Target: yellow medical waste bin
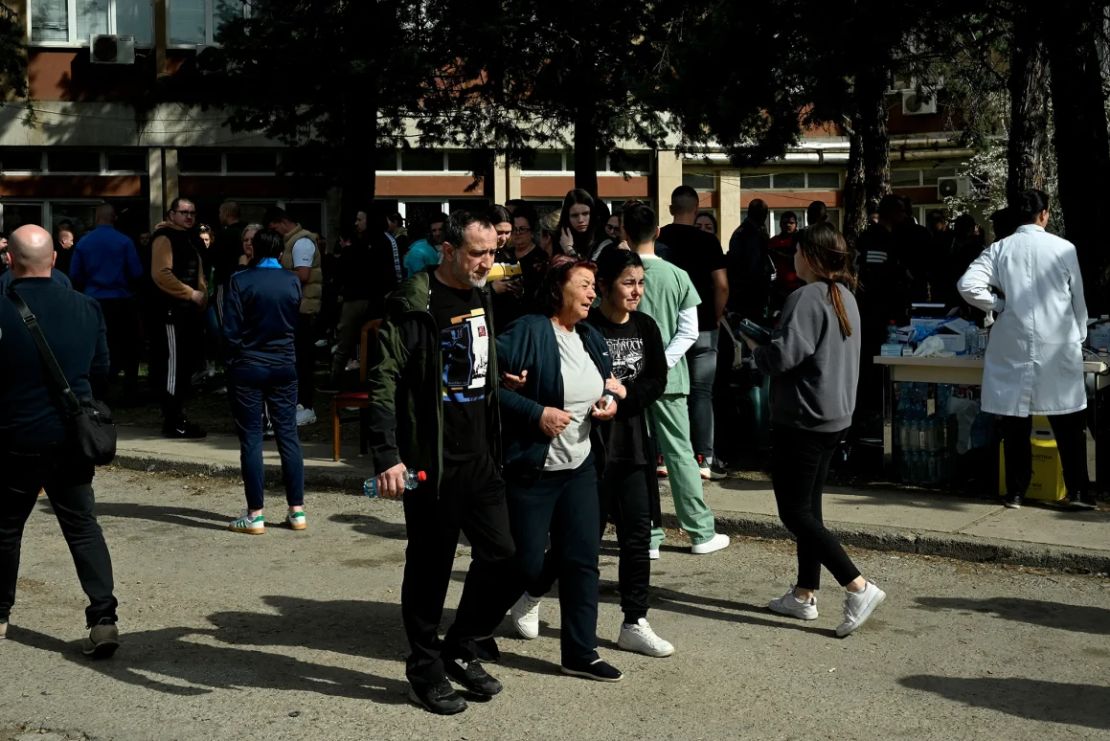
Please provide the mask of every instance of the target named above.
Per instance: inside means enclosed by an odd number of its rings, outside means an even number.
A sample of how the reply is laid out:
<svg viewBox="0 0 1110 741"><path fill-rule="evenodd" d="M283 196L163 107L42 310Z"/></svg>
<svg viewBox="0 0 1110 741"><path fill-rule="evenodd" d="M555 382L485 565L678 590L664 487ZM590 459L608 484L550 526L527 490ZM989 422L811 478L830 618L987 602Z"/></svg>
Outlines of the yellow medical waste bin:
<svg viewBox="0 0 1110 741"><path fill-rule="evenodd" d="M1058 502L1066 497L1066 489L1063 477L1062 466L1055 441L1050 432L1046 434L1041 430L1034 430L1030 443L1032 447L1032 477L1025 498L1051 502ZM999 445L999 495L1005 497L1006 493L1004 447Z"/></svg>

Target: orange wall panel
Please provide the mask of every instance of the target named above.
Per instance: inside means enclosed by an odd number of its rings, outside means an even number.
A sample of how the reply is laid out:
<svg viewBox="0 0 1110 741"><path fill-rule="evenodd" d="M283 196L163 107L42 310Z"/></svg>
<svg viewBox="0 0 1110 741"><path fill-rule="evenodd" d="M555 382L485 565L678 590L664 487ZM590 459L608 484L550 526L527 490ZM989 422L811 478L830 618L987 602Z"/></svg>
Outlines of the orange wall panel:
<svg viewBox="0 0 1110 741"><path fill-rule="evenodd" d="M476 182L474 177L467 175L390 175L378 174L376 178L376 196L386 198L423 197L484 197L484 184L480 179Z"/></svg>

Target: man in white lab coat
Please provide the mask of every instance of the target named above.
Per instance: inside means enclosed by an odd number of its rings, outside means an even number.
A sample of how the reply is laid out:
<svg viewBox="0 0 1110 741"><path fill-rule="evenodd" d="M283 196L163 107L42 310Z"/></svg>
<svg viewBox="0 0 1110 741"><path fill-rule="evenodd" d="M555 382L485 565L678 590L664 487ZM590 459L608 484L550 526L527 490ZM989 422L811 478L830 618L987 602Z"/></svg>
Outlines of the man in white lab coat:
<svg viewBox="0 0 1110 741"><path fill-rule="evenodd" d="M1074 244L1044 231L1049 219L1049 198L1043 191L1031 190L1021 193L1019 210L1022 224L1014 234L991 245L969 267L956 286L964 299L975 308L998 313L986 352L982 391L982 411L999 416L1005 454L1006 507L1019 508L1031 480L1032 462L1029 440L1033 415L1047 415L1057 442L1070 508L1087 510L1094 508L1087 470L1085 419L1086 397L1082 366L1082 345L1086 337L1087 315L1080 269Z"/></svg>

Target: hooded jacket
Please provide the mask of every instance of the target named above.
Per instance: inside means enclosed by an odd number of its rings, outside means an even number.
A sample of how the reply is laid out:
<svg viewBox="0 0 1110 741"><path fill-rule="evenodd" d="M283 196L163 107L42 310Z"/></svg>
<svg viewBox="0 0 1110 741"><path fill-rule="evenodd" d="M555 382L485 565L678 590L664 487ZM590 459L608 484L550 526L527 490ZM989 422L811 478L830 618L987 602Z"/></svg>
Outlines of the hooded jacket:
<svg viewBox="0 0 1110 741"><path fill-rule="evenodd" d="M369 444L376 472L380 473L401 462L410 468L424 471L437 492L443 471L444 430L443 413L443 365L439 329L429 309L434 266L409 278L386 301L386 316L379 330L376 363L368 370L369 402ZM499 465L501 460L497 356L492 309L488 290L481 292L490 338L488 377L490 381L486 400L488 416L487 432L491 455Z"/></svg>

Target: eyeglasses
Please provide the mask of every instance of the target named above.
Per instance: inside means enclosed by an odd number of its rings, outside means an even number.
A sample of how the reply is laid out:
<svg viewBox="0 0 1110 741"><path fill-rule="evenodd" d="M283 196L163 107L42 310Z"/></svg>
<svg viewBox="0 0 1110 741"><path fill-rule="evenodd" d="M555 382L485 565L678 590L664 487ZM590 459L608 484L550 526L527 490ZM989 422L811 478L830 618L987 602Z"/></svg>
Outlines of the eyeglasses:
<svg viewBox="0 0 1110 741"><path fill-rule="evenodd" d="M515 227L512 229L512 233L517 234L524 234L529 233L533 230L529 227Z"/></svg>
<svg viewBox="0 0 1110 741"><path fill-rule="evenodd" d="M605 227L605 231L614 233L619 231L620 227L616 225L611 225L607 224Z"/></svg>

